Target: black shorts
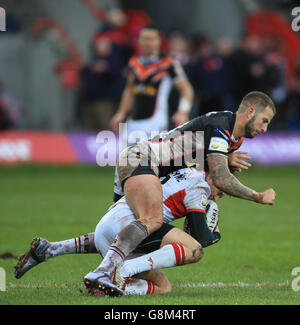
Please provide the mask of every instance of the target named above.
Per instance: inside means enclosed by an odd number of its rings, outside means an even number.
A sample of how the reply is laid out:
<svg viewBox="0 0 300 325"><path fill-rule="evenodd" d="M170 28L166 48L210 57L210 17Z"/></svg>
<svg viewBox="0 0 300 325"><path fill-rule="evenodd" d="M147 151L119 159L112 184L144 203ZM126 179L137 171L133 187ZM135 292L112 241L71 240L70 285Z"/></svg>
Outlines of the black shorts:
<svg viewBox="0 0 300 325"><path fill-rule="evenodd" d="M138 175L149 174L154 175L158 177L159 173L158 168L158 162L156 158L152 152L148 142L141 142L130 146L126 148L120 153L117 166L117 171L122 190L125 182L129 177Z"/></svg>
<svg viewBox="0 0 300 325"><path fill-rule="evenodd" d="M132 176L143 175L148 174L152 175L157 176L151 167L151 162L149 159L147 166L143 166L140 164L136 167L129 177L125 178L121 183L121 187L124 192L124 185L127 179Z"/></svg>
<svg viewBox="0 0 300 325"><path fill-rule="evenodd" d="M175 227L169 224L165 223L164 223L161 228L151 234L138 245L134 251L136 253L140 253L147 254L154 251L159 249L163 238L168 232L174 228Z"/></svg>

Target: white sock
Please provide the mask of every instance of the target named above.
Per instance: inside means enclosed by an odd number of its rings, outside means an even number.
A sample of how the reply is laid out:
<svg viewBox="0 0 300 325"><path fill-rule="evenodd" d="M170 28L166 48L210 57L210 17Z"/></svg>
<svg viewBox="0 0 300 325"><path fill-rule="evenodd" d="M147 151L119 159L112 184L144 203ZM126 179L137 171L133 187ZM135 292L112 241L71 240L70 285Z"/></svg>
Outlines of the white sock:
<svg viewBox="0 0 300 325"><path fill-rule="evenodd" d="M46 258L48 258L66 254L71 254L92 253L96 253L97 251L94 242L94 234L92 233L88 233L90 234L87 234L70 239L62 241L56 242L50 242L50 247L47 249L46 254Z"/></svg>
<svg viewBox="0 0 300 325"><path fill-rule="evenodd" d="M63 241L55 242L50 242L51 245L50 246L47 250L46 252L47 258L55 257L61 255L67 254L71 254L76 253L76 249L75 240L74 238Z"/></svg>
<svg viewBox="0 0 300 325"><path fill-rule="evenodd" d="M115 266L122 262L128 254L136 248L140 242L146 238L149 234L147 228L143 223L138 220L135 220L128 225L123 229L120 232L116 237L102 261L98 268L93 272L104 272L110 275L113 271Z"/></svg>
<svg viewBox="0 0 300 325"><path fill-rule="evenodd" d="M169 244L155 251L150 253L124 262L119 272L125 277L131 277L136 274L154 269L158 269L172 267L178 265L183 265L185 257L185 252L184 248L181 244L173 243L174 244Z"/></svg>
<svg viewBox="0 0 300 325"><path fill-rule="evenodd" d="M140 279L133 279L133 281L128 283L125 288L124 293L126 295L141 295L154 294L155 292L155 284L151 281Z"/></svg>

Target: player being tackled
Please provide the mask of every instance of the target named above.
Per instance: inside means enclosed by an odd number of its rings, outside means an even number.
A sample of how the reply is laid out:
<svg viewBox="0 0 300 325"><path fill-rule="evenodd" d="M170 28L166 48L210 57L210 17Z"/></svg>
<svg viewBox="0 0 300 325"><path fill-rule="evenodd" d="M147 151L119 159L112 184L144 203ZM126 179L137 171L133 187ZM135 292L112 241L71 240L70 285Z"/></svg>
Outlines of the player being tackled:
<svg viewBox="0 0 300 325"><path fill-rule="evenodd" d="M184 264L194 263L200 260L203 254L202 248L217 242L221 238L215 226L210 226L212 222L218 222L206 216L207 201L209 196L215 200L223 195L217 188L211 189L205 179L205 172L199 171L194 168L187 168L175 172L161 179L164 191L164 226L140 243L136 251L131 254L130 259L124 261L118 270L120 277L116 278L117 273L114 271L114 278L99 276L97 269L85 276L84 282L90 294L99 295L119 296L123 294L144 294L169 292L171 288L168 280L159 269ZM32 268L51 257L72 253L93 253L98 251L104 257L109 249L113 249L113 240L115 236L128 222L132 222L135 217L124 197L112 206L96 227L95 234L90 234L59 242L50 242L40 237L34 241L25 255L20 258L16 267L15 277L19 278ZM170 222L184 216L188 216L191 226L191 236L183 231L168 224ZM176 206L182 208L176 211ZM154 262L149 264L148 260Z"/></svg>

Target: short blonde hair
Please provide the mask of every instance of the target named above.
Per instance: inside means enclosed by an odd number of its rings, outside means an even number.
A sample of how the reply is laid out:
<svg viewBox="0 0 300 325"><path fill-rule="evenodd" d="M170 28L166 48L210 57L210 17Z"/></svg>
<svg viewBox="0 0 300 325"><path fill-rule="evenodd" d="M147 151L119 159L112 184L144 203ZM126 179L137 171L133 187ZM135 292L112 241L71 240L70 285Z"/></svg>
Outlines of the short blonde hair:
<svg viewBox="0 0 300 325"><path fill-rule="evenodd" d="M238 107L238 112L245 112L249 107L253 107L257 113L263 112L266 107L270 107L275 115L276 113L276 108L274 103L270 97L266 94L262 92L258 91L252 91L245 95L240 104L239 109Z"/></svg>

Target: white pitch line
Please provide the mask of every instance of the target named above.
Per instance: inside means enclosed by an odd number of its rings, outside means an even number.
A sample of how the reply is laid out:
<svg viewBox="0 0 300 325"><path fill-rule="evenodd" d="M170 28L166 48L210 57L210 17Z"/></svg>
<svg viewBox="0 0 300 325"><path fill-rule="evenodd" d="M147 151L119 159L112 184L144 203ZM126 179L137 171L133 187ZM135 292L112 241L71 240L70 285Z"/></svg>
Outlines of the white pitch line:
<svg viewBox="0 0 300 325"><path fill-rule="evenodd" d="M258 288L281 287L291 287L291 282L287 280L287 281L279 283L270 283L266 282L260 283L247 283L239 281L236 283L228 283L220 282L206 283L202 282L196 283L179 283L173 285L174 288ZM68 289L72 288L77 289L83 286L79 284L77 285L73 285L61 284L59 285L55 284L51 285L47 285L41 284L42 285L30 284L18 284L8 283L8 287L12 288L23 289L39 289L43 288L60 289Z"/></svg>
<svg viewBox="0 0 300 325"><path fill-rule="evenodd" d="M266 282L260 283L247 283L239 281L236 283L225 283L221 282L207 283L186 283L178 284L174 285L174 287L187 288L258 288L279 287L289 287L291 286L291 282L287 280L287 281L279 283L270 283Z"/></svg>
<svg viewBox="0 0 300 325"><path fill-rule="evenodd" d="M42 285L36 284L16 284L10 283L9 282L8 287L12 288L23 289L37 289L46 288L57 289L55 288L62 289L75 288L79 288L82 286L80 285L73 285L61 284L59 285L55 284L51 285L47 285L41 284Z"/></svg>

